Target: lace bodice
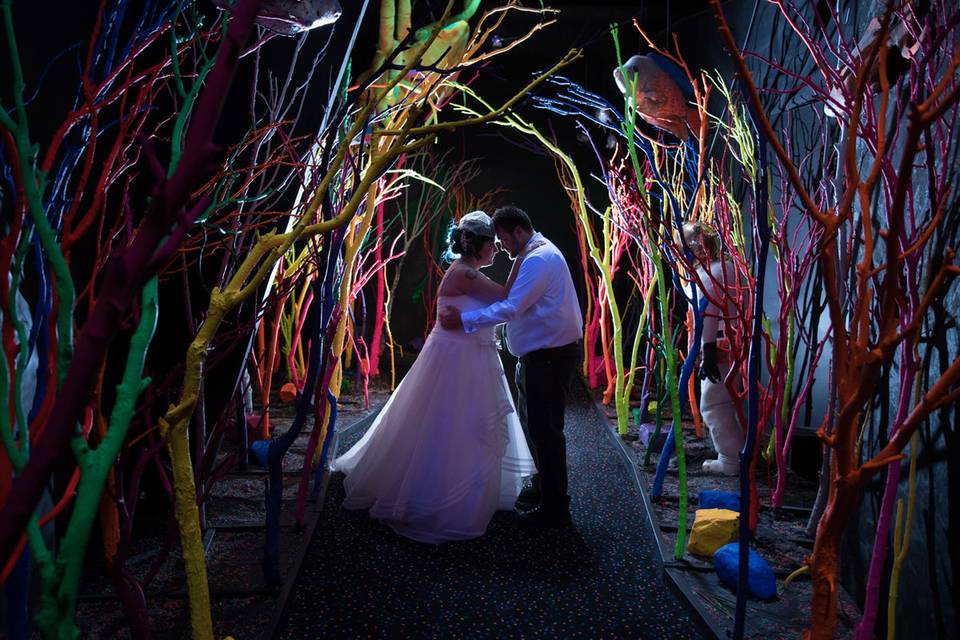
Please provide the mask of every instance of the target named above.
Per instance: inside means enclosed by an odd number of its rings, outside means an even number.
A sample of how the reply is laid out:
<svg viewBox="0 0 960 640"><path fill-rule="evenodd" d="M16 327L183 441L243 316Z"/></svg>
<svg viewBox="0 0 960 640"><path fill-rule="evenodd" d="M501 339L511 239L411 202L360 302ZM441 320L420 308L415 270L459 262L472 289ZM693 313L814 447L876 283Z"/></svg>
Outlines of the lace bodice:
<svg viewBox="0 0 960 640"><path fill-rule="evenodd" d="M467 295L455 295L453 296L439 296L437 300L437 320L435 324L434 331L439 332L449 337L463 336L466 339L495 343L495 327L489 327L483 328L471 334L465 334L461 328L454 331L447 331L440 326L439 319L439 312L445 305L457 307L462 312L468 311L485 307L487 303Z"/></svg>

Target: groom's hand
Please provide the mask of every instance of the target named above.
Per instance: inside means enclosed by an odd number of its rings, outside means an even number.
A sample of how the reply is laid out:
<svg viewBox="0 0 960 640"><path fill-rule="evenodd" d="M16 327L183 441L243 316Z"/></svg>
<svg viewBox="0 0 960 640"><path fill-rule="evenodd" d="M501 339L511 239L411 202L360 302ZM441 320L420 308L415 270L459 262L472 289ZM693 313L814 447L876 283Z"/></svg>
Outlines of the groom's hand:
<svg viewBox="0 0 960 640"><path fill-rule="evenodd" d="M454 330L462 328L461 314L461 310L454 306L445 306L441 311L439 315L440 325L447 330Z"/></svg>

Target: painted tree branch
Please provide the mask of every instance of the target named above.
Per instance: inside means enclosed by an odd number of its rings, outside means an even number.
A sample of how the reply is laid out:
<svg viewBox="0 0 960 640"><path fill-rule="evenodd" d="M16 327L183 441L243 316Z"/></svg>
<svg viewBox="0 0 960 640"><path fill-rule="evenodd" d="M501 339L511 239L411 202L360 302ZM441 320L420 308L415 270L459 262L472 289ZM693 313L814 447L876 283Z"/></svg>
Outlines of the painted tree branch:
<svg viewBox="0 0 960 640"><path fill-rule="evenodd" d="M767 133L781 163L804 203L805 211L822 229L818 257L821 266L832 323L837 398L840 408L831 434L820 434L831 449L831 485L810 562L814 588L811 606L811 624L804 637L822 640L832 638L837 619L838 574L841 537L870 477L894 460L929 413L957 399L960 393L952 388L960 378L960 360L951 363L875 458L859 463L858 431L885 364L891 361L905 338L918 341L920 322L927 307L923 302L905 306L901 279L906 248L917 241L906 237L908 194L913 197L913 171L918 155L934 151L922 148L920 142L940 116L955 107L960 95L953 76L959 54L950 54L949 75L940 79L926 101L910 106L906 136L896 149L885 138L889 112L880 110L875 130L869 129L873 100L884 106L891 88L883 61L888 53L884 38L894 9L891 5L880 20L879 44L869 50L857 66L851 93L855 99L846 121L846 151L843 165L846 187L837 211L823 211L813 203L790 156L777 141L743 56L736 46L717 0L711 1L719 27L762 128ZM835 234L842 226L859 222L862 258L851 275L851 311L848 319L841 303L840 286L846 275L839 272ZM887 261L879 272L873 267L874 251L873 227L883 211L889 228L880 230ZM874 156L872 166L865 178L859 171L858 140L868 139ZM943 295L946 278L957 266L950 264L928 286L924 302ZM875 209L871 198L881 178L890 197ZM867 101L867 79L876 68L879 79L879 95L872 89ZM895 152L900 155L897 171L881 171L881 164L895 164L889 158ZM932 209L940 206L934 195ZM908 285L923 286L913 279ZM923 69L918 76L934 71ZM873 326L879 336L874 341Z"/></svg>
<svg viewBox="0 0 960 640"><path fill-rule="evenodd" d="M191 607L192 614L202 612L207 595L205 562L201 545L196 501L186 499L196 493L187 436L189 422L195 410L208 349L227 313L252 295L266 280L277 262L295 242L338 228L351 221L366 198L369 190L398 156L414 152L432 142L433 136L427 135L408 142L415 125L429 106L426 100L409 107L409 114L399 134L386 137L391 142L377 155L372 155L353 188L352 194L342 209L329 219L314 223L327 189L345 166L348 152L367 126L370 113L385 95L392 91L401 78L417 65L418 59L412 59L400 75L377 92L376 98L367 102L341 140L336 153L303 213L290 231L283 234L267 233L255 244L227 285L213 290L205 319L187 352L183 389L180 401L168 409L160 424L174 462L174 473L177 496L176 504L191 595L197 599L197 607ZM196 638L206 622L202 618L193 620ZM457 125L479 123L482 117L461 122ZM376 130L372 135L374 143L382 136Z"/></svg>
<svg viewBox="0 0 960 640"><path fill-rule="evenodd" d="M79 415L92 390L98 368L131 303L157 268L155 254L175 248L177 239L167 237L193 190L215 170L220 151L213 145L212 136L236 68L239 53L248 36L261 0L245 0L238 5L217 55L217 62L200 97L188 137L183 159L169 179L158 181L150 207L133 241L109 262L104 278L103 292L79 336L72 364L66 374L41 439L37 444L23 473L14 481L14 492L0 511L0 557L9 557L54 467L65 455ZM194 628L195 637L206 638L212 634L207 606L207 623Z"/></svg>

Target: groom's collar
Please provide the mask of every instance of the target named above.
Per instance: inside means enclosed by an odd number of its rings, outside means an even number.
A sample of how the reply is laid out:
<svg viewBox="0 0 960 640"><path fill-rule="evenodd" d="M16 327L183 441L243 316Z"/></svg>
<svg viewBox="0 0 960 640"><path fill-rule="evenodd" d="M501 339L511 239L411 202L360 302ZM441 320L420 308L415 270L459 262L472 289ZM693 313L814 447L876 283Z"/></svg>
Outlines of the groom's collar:
<svg viewBox="0 0 960 640"><path fill-rule="evenodd" d="M528 251L528 247L533 243L538 240L545 240L544 236L539 232L534 232L527 241L524 246L520 251L520 255L525 255Z"/></svg>

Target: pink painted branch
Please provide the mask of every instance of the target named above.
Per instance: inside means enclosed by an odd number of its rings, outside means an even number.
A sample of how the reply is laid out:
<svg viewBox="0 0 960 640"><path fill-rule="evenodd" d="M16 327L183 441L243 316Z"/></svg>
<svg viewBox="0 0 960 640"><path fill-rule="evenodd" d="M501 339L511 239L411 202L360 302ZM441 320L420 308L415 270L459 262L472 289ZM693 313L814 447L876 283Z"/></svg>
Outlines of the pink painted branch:
<svg viewBox="0 0 960 640"><path fill-rule="evenodd" d="M802 19L801 15L791 16L787 8L781 0L771 0L771 2L779 8L783 16L787 21L791 28L791 33L795 34L801 39L818 68L822 77L827 78L831 77L832 68L828 61L824 59L821 49L813 43L807 35L811 31L799 28L797 21Z"/></svg>
<svg viewBox="0 0 960 640"><path fill-rule="evenodd" d="M297 371L296 360L296 354L299 344L303 327L307 317L307 313L313 300L313 291L311 290L308 294L301 309L301 313L297 323L296 330L293 337L288 358L292 379L292 381L298 389L302 391L301 385Z"/></svg>
<svg viewBox="0 0 960 640"><path fill-rule="evenodd" d="M795 423L797 411L793 412L790 423L790 432L785 432L785 403L789 401L795 407L802 404L810 387L812 376L808 374L807 383L797 397L791 397L793 379L789 372L789 361L793 354L789 352L790 315L797 305L801 280L807 275L809 263L795 270L792 251L786 244L785 236L781 236L779 244L780 248L780 257L778 267L780 274L780 306L779 331L780 339L776 345L777 354L775 363L771 370L771 379L770 388L780 388L784 390L780 393L767 394L769 401L764 403L765 409L761 415L773 415L775 436L773 452L777 470L777 478L775 487L771 494L771 505L782 506L787 473L787 454L792 438L792 429ZM819 356L819 352L811 362L810 373L814 372ZM774 378L778 381L775 387Z"/></svg>
<svg viewBox="0 0 960 640"><path fill-rule="evenodd" d="M782 443L776 449L776 455L786 467L786 458L800 414L799 410L810 391L815 378L816 370L825 346L829 341L831 332L829 329L820 344L816 356L811 361L806 381L803 390L794 401L795 409L792 413L790 423ZM782 506L786 480L786 473L782 478L778 476L777 484L771 497L771 501L774 506Z"/></svg>
<svg viewBox="0 0 960 640"><path fill-rule="evenodd" d="M889 543L889 530L899 485L901 465L898 459L887 465L887 476L879 515L876 528L873 550L869 566L863 615L855 630L854 640L873 640L882 578L884 573ZM910 403L914 380L918 369L918 363L912 355L913 345L911 340L904 343L903 347L904 361L901 368L900 389L897 413L890 431L895 435L906 418Z"/></svg>
<svg viewBox="0 0 960 640"><path fill-rule="evenodd" d="M386 292L385 269L378 269L376 276L376 294L374 326L370 349L370 375L379 375L379 361L385 321L384 305ZM384 228L384 203L382 202L377 206L376 217L377 232L379 238L383 238ZM377 241L375 248L375 259L378 264L383 264L382 243Z"/></svg>
<svg viewBox="0 0 960 640"><path fill-rule="evenodd" d="M219 152L212 142L212 137L237 66L240 48L249 35L262 0L240 0L232 16L227 34L218 51L216 63L199 98L181 161L169 180L157 182L149 209L131 243L112 258L105 268L102 292L79 336L74 356L45 427L22 474L16 479L10 496L0 511L0 559L8 559L33 512L50 475L57 464L69 456L69 443L86 402L91 395L97 378L95 374L130 308L146 281L155 274L149 269L157 250L163 243L194 189L205 182L217 169Z"/></svg>
<svg viewBox="0 0 960 640"><path fill-rule="evenodd" d="M375 262L370 268L366 268L366 259L361 260L356 269L350 293L351 300L355 299L373 276L384 269L389 263L405 255L405 252L396 252L396 245L400 237L394 239L387 257ZM381 244L381 240L377 240L378 244Z"/></svg>
<svg viewBox="0 0 960 640"><path fill-rule="evenodd" d="M595 353L599 330L599 311L595 305L593 317L587 326L585 344L587 356L588 376L588 383L590 388L594 389L598 387L600 383L597 373L600 366L597 361L597 357Z"/></svg>

